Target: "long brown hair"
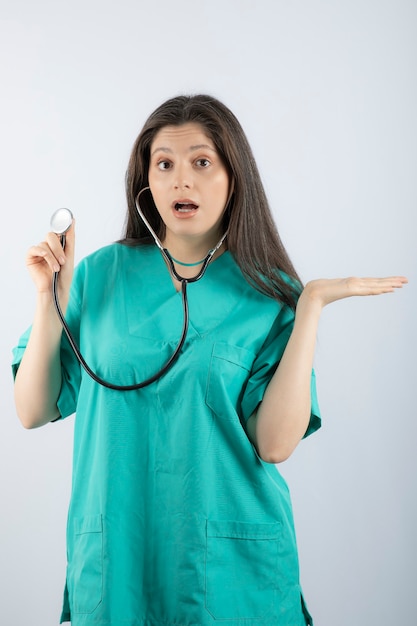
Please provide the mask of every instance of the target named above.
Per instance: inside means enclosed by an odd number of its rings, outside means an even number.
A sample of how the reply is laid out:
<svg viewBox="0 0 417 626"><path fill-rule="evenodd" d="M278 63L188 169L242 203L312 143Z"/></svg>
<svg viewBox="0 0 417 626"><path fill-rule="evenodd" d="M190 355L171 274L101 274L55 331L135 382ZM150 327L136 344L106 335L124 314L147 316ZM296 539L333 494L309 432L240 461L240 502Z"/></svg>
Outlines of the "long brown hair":
<svg viewBox="0 0 417 626"><path fill-rule="evenodd" d="M137 245L151 242L149 232L137 212L135 200L140 190L148 186L148 176L151 143L156 135L164 126L198 122L213 142L226 167L233 182L233 191L224 215L224 231L228 228L227 243L230 252L249 282L261 292L294 308L302 287L300 279L280 239L266 196L252 151L240 123L232 112L218 100L208 95L176 96L161 105L150 115L134 144L126 173L126 189L128 208L123 239L119 242L128 245ZM143 212L160 239L164 239L165 227L151 198L151 194L143 193L141 204Z"/></svg>

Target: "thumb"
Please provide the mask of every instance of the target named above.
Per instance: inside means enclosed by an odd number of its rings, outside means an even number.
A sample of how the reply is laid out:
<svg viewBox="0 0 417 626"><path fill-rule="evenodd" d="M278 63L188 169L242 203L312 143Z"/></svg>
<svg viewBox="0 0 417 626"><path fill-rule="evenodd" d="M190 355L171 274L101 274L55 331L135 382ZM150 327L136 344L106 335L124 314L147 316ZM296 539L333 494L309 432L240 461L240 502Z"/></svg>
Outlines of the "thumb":
<svg viewBox="0 0 417 626"><path fill-rule="evenodd" d="M73 219L72 223L65 236L65 255L67 263L72 266L74 262L75 244L75 219Z"/></svg>
<svg viewBox="0 0 417 626"><path fill-rule="evenodd" d="M65 290L69 290L72 280L74 265L75 237L75 223L73 219L71 226L65 234L65 248L64 252L65 256L65 263L61 266L60 275L60 287Z"/></svg>

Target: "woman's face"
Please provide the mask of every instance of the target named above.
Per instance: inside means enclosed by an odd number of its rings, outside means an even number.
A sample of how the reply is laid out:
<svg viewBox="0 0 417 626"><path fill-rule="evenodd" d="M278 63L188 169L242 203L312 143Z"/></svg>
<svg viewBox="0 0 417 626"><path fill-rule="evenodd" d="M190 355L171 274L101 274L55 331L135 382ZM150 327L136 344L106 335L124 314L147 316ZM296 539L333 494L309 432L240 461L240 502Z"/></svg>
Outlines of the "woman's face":
<svg viewBox="0 0 417 626"><path fill-rule="evenodd" d="M166 247L180 239L191 241L197 244L207 244L207 248L213 247L222 235L221 228L222 219L229 196L230 180L227 170L217 151L213 142L206 134L202 126L196 123L187 123L179 126L165 126L157 133L151 145L148 179L155 205L166 227L166 234L164 243Z"/></svg>

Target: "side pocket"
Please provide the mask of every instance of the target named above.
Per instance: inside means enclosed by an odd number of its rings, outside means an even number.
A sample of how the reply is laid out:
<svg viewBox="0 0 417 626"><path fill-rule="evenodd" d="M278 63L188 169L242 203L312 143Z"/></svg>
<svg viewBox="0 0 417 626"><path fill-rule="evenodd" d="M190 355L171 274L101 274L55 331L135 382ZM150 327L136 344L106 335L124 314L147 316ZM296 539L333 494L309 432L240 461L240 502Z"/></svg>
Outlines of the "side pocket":
<svg viewBox="0 0 417 626"><path fill-rule="evenodd" d="M214 619L256 619L267 616L273 609L277 591L277 583L276 578L279 541L281 534L281 523L249 523L234 521L207 521L206 544L206 575L205 585L206 609Z"/></svg>
<svg viewBox="0 0 417 626"><path fill-rule="evenodd" d="M102 601L103 591L103 524L101 515L97 515L80 518L74 518L73 525L74 532L73 539L73 545L68 566L68 585L71 613L78 614L85 614L92 613Z"/></svg>

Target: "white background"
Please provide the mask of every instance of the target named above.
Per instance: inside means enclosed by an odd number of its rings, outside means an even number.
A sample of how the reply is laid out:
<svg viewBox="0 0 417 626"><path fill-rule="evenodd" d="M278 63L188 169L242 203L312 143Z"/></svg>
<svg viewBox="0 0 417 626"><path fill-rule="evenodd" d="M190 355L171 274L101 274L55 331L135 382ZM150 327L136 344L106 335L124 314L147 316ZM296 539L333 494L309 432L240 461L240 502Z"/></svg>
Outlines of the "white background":
<svg viewBox="0 0 417 626"><path fill-rule="evenodd" d="M120 236L125 213L124 176L131 146L148 114L165 99L180 93L208 92L224 101L238 116L252 145L284 243L304 281L323 276L407 274L411 284L397 294L339 302L325 310L320 327L316 366L324 429L301 444L290 460L281 467L293 494L303 588L317 626L389 626L416 623L416 405L416 307L417 5L414 0L169 0L70 0L1 0L0 64L1 266L1 323L0 548L0 623L5 626L53 626L58 623L64 579L66 514L70 491L73 419L30 432L20 426L15 415L10 365L12 348L33 317L34 289L23 265L26 249L43 238L53 210L68 205L77 217L77 259Z"/></svg>

